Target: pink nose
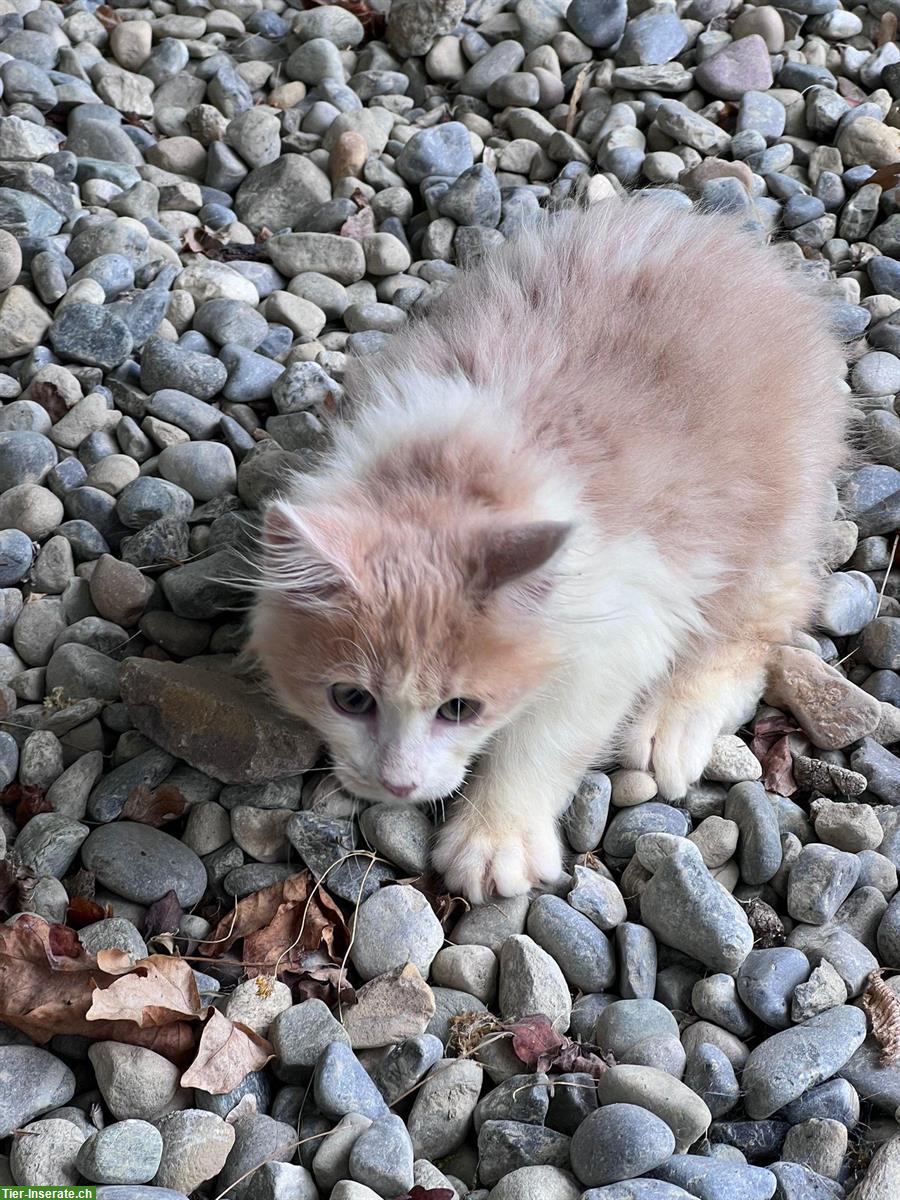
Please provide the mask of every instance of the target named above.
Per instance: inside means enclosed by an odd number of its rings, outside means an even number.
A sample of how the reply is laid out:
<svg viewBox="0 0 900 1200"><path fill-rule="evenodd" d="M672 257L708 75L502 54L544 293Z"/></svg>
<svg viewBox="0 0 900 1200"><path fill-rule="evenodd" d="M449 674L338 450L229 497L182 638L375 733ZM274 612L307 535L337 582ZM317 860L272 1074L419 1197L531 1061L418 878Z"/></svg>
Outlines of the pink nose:
<svg viewBox="0 0 900 1200"><path fill-rule="evenodd" d="M402 785L390 782L381 777L379 781L385 789L398 798L404 798L410 795L416 788L415 784Z"/></svg>

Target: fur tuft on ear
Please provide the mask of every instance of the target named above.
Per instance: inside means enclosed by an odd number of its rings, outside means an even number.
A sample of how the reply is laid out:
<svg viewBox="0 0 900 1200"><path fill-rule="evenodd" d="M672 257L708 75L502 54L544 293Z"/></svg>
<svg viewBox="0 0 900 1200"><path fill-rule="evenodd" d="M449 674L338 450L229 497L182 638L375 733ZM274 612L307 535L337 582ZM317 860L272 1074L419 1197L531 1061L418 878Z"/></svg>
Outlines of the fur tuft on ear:
<svg viewBox="0 0 900 1200"><path fill-rule="evenodd" d="M272 502L266 511L263 528L262 589L277 592L299 607L329 607L357 586L352 566L351 538L337 513L302 509L282 500Z"/></svg>
<svg viewBox="0 0 900 1200"><path fill-rule="evenodd" d="M546 565L561 549L572 532L573 526L570 522L544 521L489 532L480 544L478 555L478 580L486 591L492 591L504 585L531 575Z"/></svg>

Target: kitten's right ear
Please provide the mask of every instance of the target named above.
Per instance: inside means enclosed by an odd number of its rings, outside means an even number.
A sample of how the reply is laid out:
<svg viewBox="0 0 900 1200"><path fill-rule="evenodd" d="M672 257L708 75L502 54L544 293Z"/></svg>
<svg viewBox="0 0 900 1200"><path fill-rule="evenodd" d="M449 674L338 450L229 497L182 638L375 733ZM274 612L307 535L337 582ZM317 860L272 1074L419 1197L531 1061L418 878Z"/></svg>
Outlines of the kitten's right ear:
<svg viewBox="0 0 900 1200"><path fill-rule="evenodd" d="M263 531L262 585L264 589L279 592L299 607L328 607L359 586L352 567L351 540L337 513L303 509L284 501L275 501L266 510Z"/></svg>

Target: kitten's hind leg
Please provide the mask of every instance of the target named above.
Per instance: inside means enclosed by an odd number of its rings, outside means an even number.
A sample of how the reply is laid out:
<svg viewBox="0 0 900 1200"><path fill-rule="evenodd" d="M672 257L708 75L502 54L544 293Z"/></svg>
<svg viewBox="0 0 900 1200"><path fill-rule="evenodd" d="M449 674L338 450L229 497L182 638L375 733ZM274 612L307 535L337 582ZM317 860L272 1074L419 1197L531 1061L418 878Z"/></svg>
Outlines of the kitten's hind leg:
<svg viewBox="0 0 900 1200"><path fill-rule="evenodd" d="M662 797L677 800L700 778L711 756L713 742L722 733L732 733L752 715L764 689L767 658L771 645L790 641L794 630L802 627L813 606L816 590L814 575L801 563L775 565L760 581L756 590L743 580L731 602L735 605L733 625L746 633L744 637L710 644L697 658L676 661L669 677L648 693L650 698L624 735L622 760L627 766L653 770ZM720 597L720 603L728 603L727 597Z"/></svg>
<svg viewBox="0 0 900 1200"><path fill-rule="evenodd" d="M689 785L699 779L710 758L714 740L722 733L730 733L751 716L764 688L767 645L761 642L732 642L716 646L702 659L694 663L676 663L670 678L659 683L655 692L625 733L622 759L627 766L653 770L661 796L670 800L684 796Z"/></svg>

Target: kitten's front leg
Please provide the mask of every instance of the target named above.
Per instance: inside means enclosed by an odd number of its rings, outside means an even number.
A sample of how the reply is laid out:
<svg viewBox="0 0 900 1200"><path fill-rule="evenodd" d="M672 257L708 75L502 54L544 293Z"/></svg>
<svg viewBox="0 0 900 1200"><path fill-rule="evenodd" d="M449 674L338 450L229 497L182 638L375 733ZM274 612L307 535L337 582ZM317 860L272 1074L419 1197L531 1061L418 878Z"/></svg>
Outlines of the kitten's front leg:
<svg viewBox="0 0 900 1200"><path fill-rule="evenodd" d="M631 696L618 689L618 698L611 701L609 692L601 699L593 688L587 695L570 679L567 686L511 723L476 764L465 793L441 831L432 860L450 889L479 904L493 894L507 896L525 893L537 884L554 882L562 874L562 852L557 823L584 774L626 713Z"/></svg>

